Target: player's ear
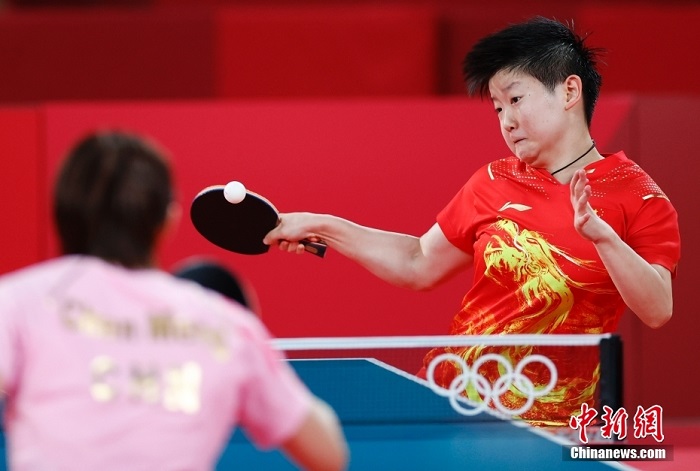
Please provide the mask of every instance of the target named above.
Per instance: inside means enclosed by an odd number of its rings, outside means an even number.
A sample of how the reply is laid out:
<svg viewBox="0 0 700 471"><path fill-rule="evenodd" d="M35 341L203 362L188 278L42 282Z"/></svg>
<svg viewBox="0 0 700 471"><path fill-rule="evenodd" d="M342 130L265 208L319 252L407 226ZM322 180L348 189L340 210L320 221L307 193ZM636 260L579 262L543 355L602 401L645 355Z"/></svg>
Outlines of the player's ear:
<svg viewBox="0 0 700 471"><path fill-rule="evenodd" d="M166 217L165 224L165 228L166 232L169 232L179 225L182 215L182 209L180 204L176 201L171 201L168 207Z"/></svg>
<svg viewBox="0 0 700 471"><path fill-rule="evenodd" d="M168 206L164 222L157 235L157 242L161 242L172 234L179 224L181 219L182 211L180 204L176 201L171 201Z"/></svg>
<svg viewBox="0 0 700 471"><path fill-rule="evenodd" d="M569 75L565 80L563 84L565 96L565 109L569 110L575 106L582 101L583 97L582 88L582 83L581 78L577 75Z"/></svg>

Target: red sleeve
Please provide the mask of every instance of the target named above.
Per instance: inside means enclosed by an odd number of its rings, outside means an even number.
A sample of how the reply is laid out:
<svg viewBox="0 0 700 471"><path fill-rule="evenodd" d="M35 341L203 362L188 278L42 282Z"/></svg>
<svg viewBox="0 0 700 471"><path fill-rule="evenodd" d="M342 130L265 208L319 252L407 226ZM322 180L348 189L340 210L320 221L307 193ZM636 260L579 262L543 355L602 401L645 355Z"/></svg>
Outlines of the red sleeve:
<svg viewBox="0 0 700 471"><path fill-rule="evenodd" d="M476 239L475 231L476 227L474 223L478 215L478 203L475 197L475 187L486 173L483 168L474 174L452 199L438 214L436 220L447 239L455 246L468 254L473 255L474 251L473 245Z"/></svg>
<svg viewBox="0 0 700 471"><path fill-rule="evenodd" d="M669 200L662 196L653 196L646 200L630 223L627 234L627 244L649 263L661 265L666 268L675 276L678 262L680 258L680 236L677 213Z"/></svg>

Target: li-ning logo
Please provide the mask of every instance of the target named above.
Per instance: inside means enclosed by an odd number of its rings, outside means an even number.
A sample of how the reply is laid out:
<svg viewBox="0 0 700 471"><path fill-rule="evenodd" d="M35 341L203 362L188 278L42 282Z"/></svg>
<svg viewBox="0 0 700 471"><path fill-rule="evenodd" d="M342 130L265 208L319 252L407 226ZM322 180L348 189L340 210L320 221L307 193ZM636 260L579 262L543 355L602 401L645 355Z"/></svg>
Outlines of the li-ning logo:
<svg viewBox="0 0 700 471"><path fill-rule="evenodd" d="M477 359L470 368L462 357L451 353L444 353L434 358L429 364L426 374L431 389L438 395L449 398L450 403L454 410L463 415L472 416L484 411L491 403L499 411L506 415L516 416L527 412L532 406L536 398L542 397L550 392L556 384L558 376L556 366L548 357L537 354L530 355L522 359L514 369L509 360L499 354L492 353L484 355ZM550 371L550 381L546 386L536 389L533 381L523 374L523 370L529 363L538 362L544 364ZM434 375L436 367L443 362L452 362L462 371L451 382L446 389L435 382ZM517 409L509 409L501 403L500 397L514 386L527 398L524 405ZM493 384L478 372L480 367L488 361L495 361L501 364L504 371ZM480 404L468 400L464 397L464 393L471 382L483 400ZM464 407L467 402L470 408Z"/></svg>
<svg viewBox="0 0 700 471"><path fill-rule="evenodd" d="M507 202L499 209L499 212L502 212L508 209L511 209L522 212L533 209L532 208L532 207L522 204Z"/></svg>

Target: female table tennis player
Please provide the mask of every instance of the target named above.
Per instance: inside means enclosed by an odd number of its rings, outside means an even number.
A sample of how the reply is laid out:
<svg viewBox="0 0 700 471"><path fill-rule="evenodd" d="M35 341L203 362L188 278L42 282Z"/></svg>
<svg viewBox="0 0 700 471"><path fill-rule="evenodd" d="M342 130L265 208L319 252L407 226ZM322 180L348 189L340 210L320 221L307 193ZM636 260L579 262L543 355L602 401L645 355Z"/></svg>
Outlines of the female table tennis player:
<svg viewBox="0 0 700 471"><path fill-rule="evenodd" d="M160 150L136 136L118 132L102 132L85 137L71 152L59 173L54 192L54 213L64 255L0 278L0 390L6 398L6 429L9 445L9 464L12 470L62 469L198 470L213 469L233 427L242 427L257 446L279 448L304 469L343 469L347 463L347 447L334 411L310 393L276 351L270 348L269 335L262 323L244 307L190 281L179 279L155 267L154 251L175 214L170 169Z"/></svg>
<svg viewBox="0 0 700 471"><path fill-rule="evenodd" d="M596 334L614 332L626 306L645 324L655 329L670 320L673 311L672 280L680 255L680 240L676 210L658 185L623 152L601 154L591 137L590 126L602 79L596 67L598 51L587 46L569 25L539 17L507 27L479 41L465 58L464 73L468 92L491 101L503 137L513 155L490 163L476 172L437 216L437 222L420 237L369 228L335 216L306 213L281 214L281 223L265 237L265 242L286 251L304 253L297 241L303 239L320 240L390 283L415 289L430 289L459 271L474 267L474 281L452 323L451 334ZM560 377L553 392L537 401L524 417L544 424L566 424L585 402L594 407L599 371L597 350L566 352L551 349L547 351L556 361ZM535 349L521 348L502 351L515 362ZM516 388L501 399L516 406L525 400ZM476 347L456 351L471 362L483 349ZM456 372L448 366L440 369L443 384L449 384ZM547 384L546 372L531 371L536 386ZM439 352L426 356L426 364Z"/></svg>

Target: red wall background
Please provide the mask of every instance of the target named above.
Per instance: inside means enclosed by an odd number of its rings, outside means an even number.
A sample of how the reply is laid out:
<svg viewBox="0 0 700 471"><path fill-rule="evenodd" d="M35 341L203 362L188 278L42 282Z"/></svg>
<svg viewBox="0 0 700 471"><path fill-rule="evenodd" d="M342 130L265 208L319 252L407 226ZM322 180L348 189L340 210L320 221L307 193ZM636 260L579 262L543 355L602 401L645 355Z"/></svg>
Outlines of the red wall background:
<svg viewBox="0 0 700 471"><path fill-rule="evenodd" d="M529 2L510 0L488 3L472 0L407 0L386 4L380 1L290 2L282 0L220 0L42 1L16 0L17 7L0 11L0 103L22 103L51 100L158 99L333 97L361 97L462 95L461 64L464 55L479 37L536 14L572 21L580 33L589 34L589 44L607 49L601 68L606 93L696 94L700 57L692 48L700 38L700 6L691 1L633 3L620 0L604 3L594 0L571 3L548 0ZM128 4L143 6L139 8L116 8ZM46 9L46 5L78 5ZM77 8L88 3L94 8Z"/></svg>
<svg viewBox="0 0 700 471"><path fill-rule="evenodd" d="M5 222L0 233L0 273L16 269L44 258L47 254L42 248L42 239L48 227L42 213L41 191L46 170L43 143L43 133L40 127L40 112L33 108L0 109L0 151L2 156L3 168L0 178L0 214Z"/></svg>
<svg viewBox="0 0 700 471"><path fill-rule="evenodd" d="M194 231L187 216L190 200L202 187L235 179L268 196L283 210L305 210L334 213L368 225L420 235L433 223L435 215L477 167L506 153L489 104L465 99L366 100L318 101L69 103L44 105L31 109L5 109L0 116L7 125L0 138L14 165L2 176L5 201L23 201L4 210L19 230L3 231L3 271L57 254L48 208L50 187L58 164L73 142L90 129L112 127L131 130L151 136L170 151L184 212L182 222L159 256L165 270L194 255L217 259L244 277L256 289L265 321L276 335L284 337L379 335L443 335L470 281L469 272L428 293L412 292L387 285L332 251L323 260L308 256L299 257L274 251L255 257L227 253L210 245ZM592 131L601 149L612 152L623 147L651 173L674 201L680 213L684 241L692 241L699 229L694 223L695 197L687 191L698 164L681 164L689 149L682 137L691 133L691 122L679 127L671 117L689 108L688 99L637 98L623 95L601 99ZM700 257L690 242L685 244L676 286L676 315L672 322L660 330L650 330L628 313L621 327L627 353L627 403L661 402L670 416L697 414L697 405L674 389L659 389L659 379L669 386L698 380L685 374L683 359L693 354L687 331L693 325L691 295L696 279L685 269ZM700 99L690 102L690 109L700 110Z"/></svg>
<svg viewBox="0 0 700 471"><path fill-rule="evenodd" d="M261 258L230 254L213 247L194 231L187 216L190 201L199 190L212 184L238 180L270 198L280 210L303 210L334 213L364 224L421 235L434 221L434 217L476 167L504 151L489 107L462 99L439 101L425 99L408 101L262 102L87 104L50 105L41 109L46 121L46 153L49 181L68 146L85 131L94 127L115 126L138 130L156 139L172 152L184 216L173 241L164 248L161 260L166 268L193 254L217 257L247 277L258 293L264 320L276 335L284 336L385 335L444 333L469 280L465 275L439 291L426 294L400 290L380 282L336 253L329 253L325 259L292 256L274 250ZM48 253L55 253L54 244L47 238Z"/></svg>

